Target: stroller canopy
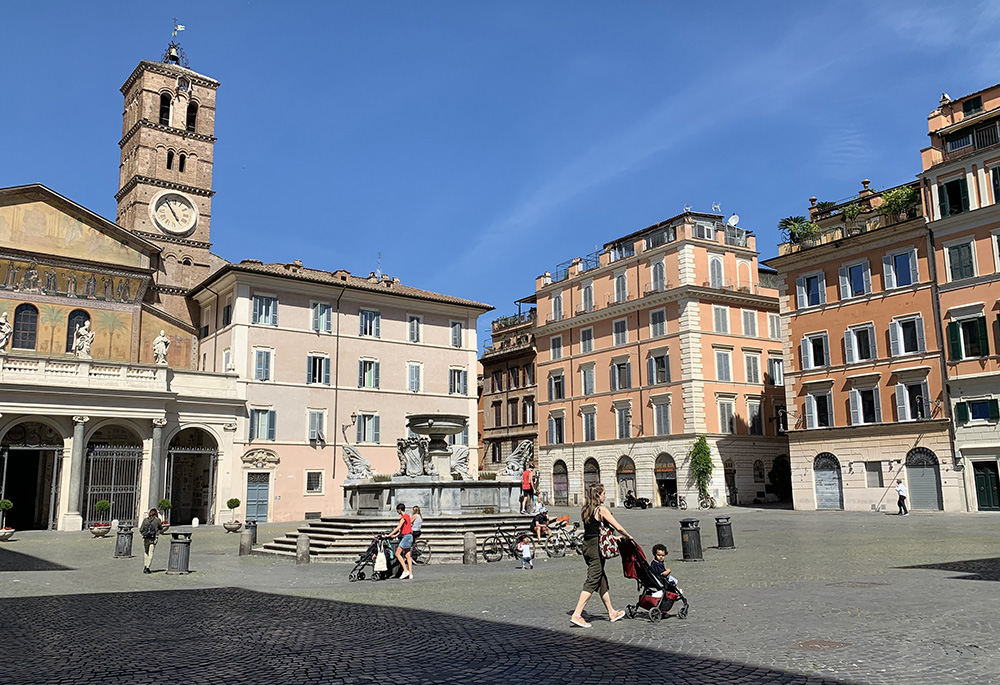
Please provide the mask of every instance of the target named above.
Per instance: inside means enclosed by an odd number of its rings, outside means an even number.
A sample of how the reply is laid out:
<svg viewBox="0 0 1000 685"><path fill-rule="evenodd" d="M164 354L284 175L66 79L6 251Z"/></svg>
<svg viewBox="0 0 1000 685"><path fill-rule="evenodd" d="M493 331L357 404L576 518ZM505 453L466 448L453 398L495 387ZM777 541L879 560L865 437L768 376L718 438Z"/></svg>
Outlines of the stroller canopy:
<svg viewBox="0 0 1000 685"><path fill-rule="evenodd" d="M654 590L662 590L664 586L662 580L653 573L639 544L633 540L626 538L621 538L618 543L622 559L623 573L624 577L634 579L644 587Z"/></svg>

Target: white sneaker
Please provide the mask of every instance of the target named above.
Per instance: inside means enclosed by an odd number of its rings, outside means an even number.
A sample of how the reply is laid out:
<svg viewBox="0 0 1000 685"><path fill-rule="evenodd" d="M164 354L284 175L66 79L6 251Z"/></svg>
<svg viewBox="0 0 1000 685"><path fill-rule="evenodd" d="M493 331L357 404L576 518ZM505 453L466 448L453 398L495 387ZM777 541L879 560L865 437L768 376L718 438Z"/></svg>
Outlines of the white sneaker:
<svg viewBox="0 0 1000 685"><path fill-rule="evenodd" d="M408 578L412 575L408 572L404 572L400 577L400 580L403 580Z"/></svg>

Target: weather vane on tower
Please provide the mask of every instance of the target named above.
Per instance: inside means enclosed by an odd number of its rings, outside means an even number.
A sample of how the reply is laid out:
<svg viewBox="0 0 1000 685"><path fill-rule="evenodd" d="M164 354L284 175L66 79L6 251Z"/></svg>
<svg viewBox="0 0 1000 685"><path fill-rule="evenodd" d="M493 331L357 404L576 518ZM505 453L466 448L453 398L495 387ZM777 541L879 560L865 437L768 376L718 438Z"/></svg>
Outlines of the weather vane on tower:
<svg viewBox="0 0 1000 685"><path fill-rule="evenodd" d="M183 50L176 39L178 32L187 29L184 25L178 24L176 18L173 19L172 39L165 52L161 60L164 63L172 63L187 68L189 67L188 60Z"/></svg>

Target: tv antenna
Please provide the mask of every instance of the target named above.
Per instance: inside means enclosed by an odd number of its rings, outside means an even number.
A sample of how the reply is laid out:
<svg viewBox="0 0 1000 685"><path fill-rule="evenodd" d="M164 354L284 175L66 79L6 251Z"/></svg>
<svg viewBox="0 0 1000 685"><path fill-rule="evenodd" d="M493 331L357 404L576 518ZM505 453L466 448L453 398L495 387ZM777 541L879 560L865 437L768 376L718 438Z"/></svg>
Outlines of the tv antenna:
<svg viewBox="0 0 1000 685"><path fill-rule="evenodd" d="M693 206L685 204L687 205L684 205L684 212L690 212Z"/></svg>
<svg viewBox="0 0 1000 685"><path fill-rule="evenodd" d="M712 206L712 211L716 213L722 212L721 211L721 203L717 202L714 202Z"/></svg>
<svg viewBox="0 0 1000 685"><path fill-rule="evenodd" d="M740 219L738 215L734 213L727 220L727 224L732 227L736 227Z"/></svg>
<svg viewBox="0 0 1000 685"><path fill-rule="evenodd" d="M377 261L377 267L375 273L376 279L382 279L381 260L381 253L379 251Z"/></svg>

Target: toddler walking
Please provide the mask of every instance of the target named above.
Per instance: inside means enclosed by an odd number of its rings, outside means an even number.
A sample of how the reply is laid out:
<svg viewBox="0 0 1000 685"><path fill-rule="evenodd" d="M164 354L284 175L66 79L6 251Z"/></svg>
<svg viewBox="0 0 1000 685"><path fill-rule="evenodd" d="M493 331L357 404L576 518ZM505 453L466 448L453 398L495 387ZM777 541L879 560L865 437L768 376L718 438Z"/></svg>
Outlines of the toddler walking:
<svg viewBox="0 0 1000 685"><path fill-rule="evenodd" d="M521 570L528 570L533 569L533 546L530 537L527 535L522 535L519 540L518 548L521 552Z"/></svg>

